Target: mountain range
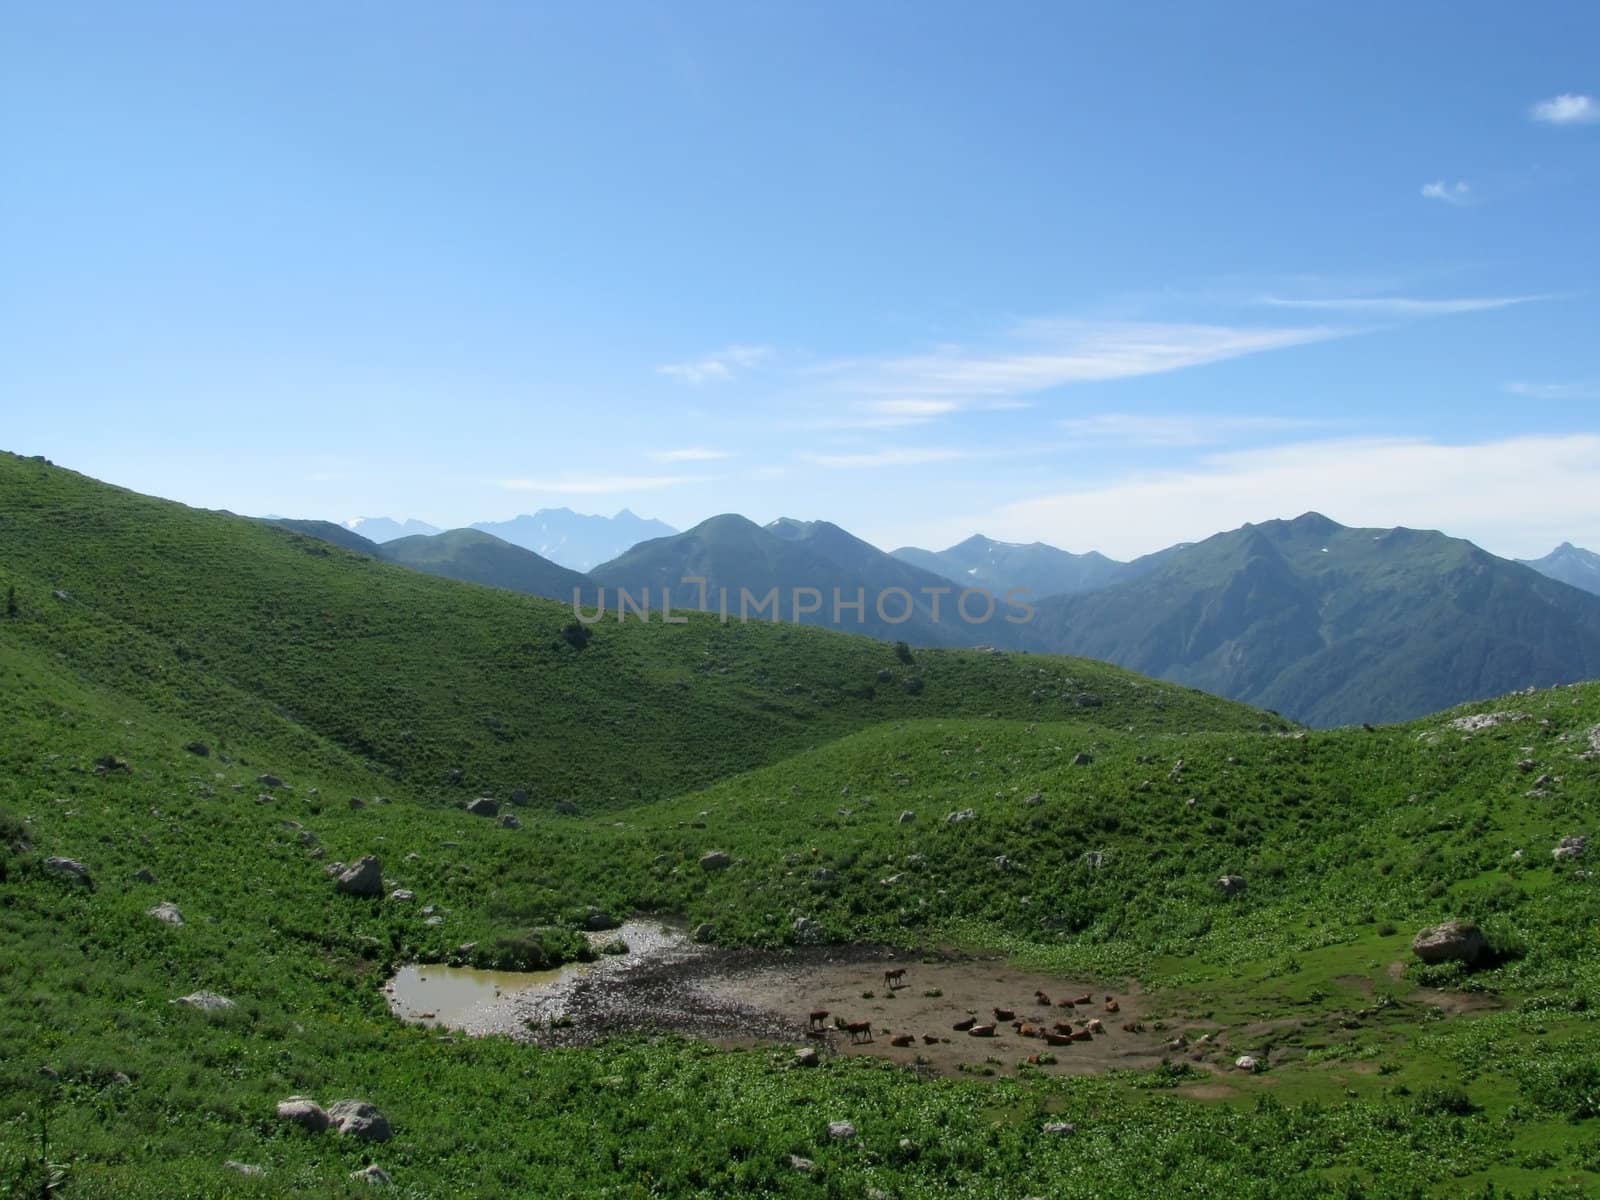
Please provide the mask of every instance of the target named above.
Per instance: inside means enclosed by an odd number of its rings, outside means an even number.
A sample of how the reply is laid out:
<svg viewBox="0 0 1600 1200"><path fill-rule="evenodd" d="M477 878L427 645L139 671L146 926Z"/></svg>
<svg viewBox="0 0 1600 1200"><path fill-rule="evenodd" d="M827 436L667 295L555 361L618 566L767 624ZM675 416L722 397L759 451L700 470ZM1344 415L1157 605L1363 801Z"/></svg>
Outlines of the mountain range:
<svg viewBox="0 0 1600 1200"><path fill-rule="evenodd" d="M474 523L470 528L488 533L573 570L585 571L617 557L639 542L674 534L678 531L662 521L640 517L625 508L611 517L578 513L564 507L520 515L507 521Z"/></svg>
<svg viewBox="0 0 1600 1200"><path fill-rule="evenodd" d="M1574 546L1569 542L1564 542L1549 554L1539 559L1517 560L1540 573L1591 593L1600 594L1600 554Z"/></svg>

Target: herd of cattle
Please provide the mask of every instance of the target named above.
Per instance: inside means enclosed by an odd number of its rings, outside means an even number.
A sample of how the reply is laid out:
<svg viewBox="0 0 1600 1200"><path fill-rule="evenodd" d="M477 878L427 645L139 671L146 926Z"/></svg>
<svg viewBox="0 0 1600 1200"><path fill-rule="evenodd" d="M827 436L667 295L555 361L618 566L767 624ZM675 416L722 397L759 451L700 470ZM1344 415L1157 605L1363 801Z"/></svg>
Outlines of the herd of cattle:
<svg viewBox="0 0 1600 1200"><path fill-rule="evenodd" d="M1035 1003L1043 1009L1064 1009L1072 1013L1072 1019L1047 1021L1043 1018L1021 1019L1012 1008L993 1007L993 1021L982 1021L971 1014L953 1024L951 1030L979 1038L994 1037L999 1024L1009 1024L1021 1037L1038 1038L1052 1047L1090 1040L1107 1032L1101 1016L1084 1016L1082 1011L1098 1004L1091 993L1054 1001L1044 991L1035 991ZM828 1010L813 1010L808 1014L808 1037L825 1038L830 1028L848 1034L851 1044L874 1042L871 1020L853 1021L831 1014ZM892 968L884 972L884 984L891 992L905 985L905 968ZM889 1029L880 1029L894 1047L909 1047L917 1044L917 1035L907 1033L893 1034ZM1109 1016L1120 1012L1120 1003L1113 995L1105 995L1102 1011ZM1124 1032L1139 1033L1145 1029L1140 1022L1131 1020L1121 1023ZM921 1042L933 1045L950 1039L941 1035L922 1033Z"/></svg>

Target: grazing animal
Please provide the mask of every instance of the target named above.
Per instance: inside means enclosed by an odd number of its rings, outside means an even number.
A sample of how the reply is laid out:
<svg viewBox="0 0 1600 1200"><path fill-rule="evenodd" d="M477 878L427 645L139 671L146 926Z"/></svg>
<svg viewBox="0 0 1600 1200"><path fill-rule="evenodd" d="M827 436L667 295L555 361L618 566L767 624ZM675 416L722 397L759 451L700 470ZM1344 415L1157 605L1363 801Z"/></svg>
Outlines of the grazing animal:
<svg viewBox="0 0 1600 1200"><path fill-rule="evenodd" d="M906 972L904 967L885 970L883 977L885 986L891 989L903 985Z"/></svg>
<svg viewBox="0 0 1600 1200"><path fill-rule="evenodd" d="M1104 1010L1109 1014L1116 1014L1120 1009L1118 1001L1114 999L1108 999Z"/></svg>
<svg viewBox="0 0 1600 1200"><path fill-rule="evenodd" d="M983 1025L974 1025L968 1030L969 1036L978 1037L993 1037L995 1032L996 1026L993 1024L985 1024Z"/></svg>
<svg viewBox="0 0 1600 1200"><path fill-rule="evenodd" d="M809 1017L809 1028L814 1029L819 1029L824 1028L824 1025L830 1014L825 1010L815 1010L810 1012Z"/></svg>
<svg viewBox="0 0 1600 1200"><path fill-rule="evenodd" d="M1074 1031L1069 1037L1071 1041L1087 1041L1092 1040L1092 1034L1090 1030L1086 1028Z"/></svg>
<svg viewBox="0 0 1600 1200"><path fill-rule="evenodd" d="M1086 994L1076 998L1073 1002L1074 1005L1088 1005L1093 1003L1092 995Z"/></svg>
<svg viewBox="0 0 1600 1200"><path fill-rule="evenodd" d="M1071 1034L1073 1027L1070 1022L1054 1022L1053 1027L1056 1033L1066 1035Z"/></svg>
<svg viewBox="0 0 1600 1200"><path fill-rule="evenodd" d="M908 1047L913 1045L915 1040L914 1036L909 1034L894 1035L890 1040L891 1045L897 1047Z"/></svg>
<svg viewBox="0 0 1600 1200"><path fill-rule="evenodd" d="M1123 1023L1122 1027L1123 1031L1131 1033L1142 1033L1144 1028L1141 1022L1135 1021Z"/></svg>
<svg viewBox="0 0 1600 1200"><path fill-rule="evenodd" d="M1012 1021L1015 1017L1015 1013L1013 1010L996 1007L991 1010L997 1022L1007 1022Z"/></svg>
<svg viewBox="0 0 1600 1200"><path fill-rule="evenodd" d="M1018 1021L1016 1025L1017 1032L1023 1037L1034 1038L1039 1037L1042 1031L1039 1027L1027 1022Z"/></svg>
<svg viewBox="0 0 1600 1200"><path fill-rule="evenodd" d="M964 1032L970 1031L977 1023L976 1017L969 1016L953 1024L953 1031Z"/></svg>
<svg viewBox="0 0 1600 1200"><path fill-rule="evenodd" d="M938 1036L925 1034L921 1036L924 1044L931 1045L937 1044L940 1040Z"/></svg>
<svg viewBox="0 0 1600 1200"><path fill-rule="evenodd" d="M1035 999L1038 1004L1045 1007L1050 1007L1052 1002L1049 996L1041 990L1035 992Z"/></svg>
<svg viewBox="0 0 1600 1200"><path fill-rule="evenodd" d="M1057 1046L1069 1045L1073 1039L1069 1033L1057 1032L1046 1032L1043 1036L1048 1045Z"/></svg>
<svg viewBox="0 0 1600 1200"><path fill-rule="evenodd" d="M1070 1009L1074 1007L1074 1001L1065 998L1057 1002L1056 1006L1058 1007Z"/></svg>
<svg viewBox="0 0 1600 1200"><path fill-rule="evenodd" d="M846 1022L845 1028L853 1043L873 1041L871 1022L867 1021Z"/></svg>
<svg viewBox="0 0 1600 1200"><path fill-rule="evenodd" d="M1089 1021L1086 1027L1088 1031L1094 1034L1104 1034L1104 1023L1098 1019L1094 1019Z"/></svg>

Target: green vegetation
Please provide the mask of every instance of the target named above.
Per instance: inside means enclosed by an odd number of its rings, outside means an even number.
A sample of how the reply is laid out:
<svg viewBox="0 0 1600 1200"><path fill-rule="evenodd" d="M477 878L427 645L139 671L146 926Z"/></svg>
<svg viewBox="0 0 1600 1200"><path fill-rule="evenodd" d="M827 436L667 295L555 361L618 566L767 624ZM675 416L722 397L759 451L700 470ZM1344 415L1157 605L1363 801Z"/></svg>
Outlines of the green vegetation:
<svg viewBox="0 0 1600 1200"><path fill-rule="evenodd" d="M600 623L582 650L565 639L566 607L403 571L287 531L136 497L30 461L0 457L0 586L16 588L20 613L0 630L0 1194L146 1197L368 1194L349 1174L371 1160L393 1175L396 1195L1231 1196L1589 1195L1600 1180L1600 900L1586 858L1554 859L1560 838L1594 832L1600 685L1521 694L1397 727L1307 734L1265 714L1094 664L1029 656L916 650L917 696L892 646L794 627ZM996 951L1074 979L1138 980L1147 1021L1176 1030L1220 1030L1269 1069L1216 1075L1177 1054L1159 1070L1085 1077L1005 1059L937 1080L867 1057L796 1071L786 1047L726 1050L677 1039L623 1039L579 1050L445 1036L391 1019L379 988L394 966L412 961L538 966L587 952L578 931L590 906L712 923L722 943L785 947L803 915L829 939ZM276 1120L278 1100L369 1098L394 1122L395 1140L375 1147ZM1478 970L1420 966L1408 951L1415 929L1454 916L1479 922L1495 952ZM368 854L411 901L340 896L323 868ZM521 790L520 829L463 811L465 800ZM210 1013L171 1002L202 989L236 1001ZM48 867L53 855L84 863L94 888ZM148 915L162 901L179 907L181 928ZM711 848L731 855L727 870L698 869ZM1226 873L1247 881L1231 899L1214 882ZM223 1168L229 1159L266 1168L258 1179Z"/></svg>

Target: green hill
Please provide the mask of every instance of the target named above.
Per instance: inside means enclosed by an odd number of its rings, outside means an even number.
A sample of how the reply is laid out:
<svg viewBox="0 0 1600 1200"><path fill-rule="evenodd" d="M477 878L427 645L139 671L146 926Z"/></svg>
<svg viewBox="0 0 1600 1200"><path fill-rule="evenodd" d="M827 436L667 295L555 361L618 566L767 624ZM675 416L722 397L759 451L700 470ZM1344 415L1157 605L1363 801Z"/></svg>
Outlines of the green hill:
<svg viewBox="0 0 1600 1200"><path fill-rule="evenodd" d="M1318 726L1410 718L1472 698L1600 676L1600 600L1436 531L1347 529L1315 513L1292 520L1251 525L1163 555L1163 562L1141 579L1089 594L1041 601L1036 621L1024 631L1029 645L1093 657L1269 708Z"/></svg>
<svg viewBox="0 0 1600 1200"><path fill-rule="evenodd" d="M544 597L572 604L574 596L587 596L594 590L587 577L488 533L471 529L456 529L437 534L402 537L381 546L381 556L389 562L439 576Z"/></svg>

